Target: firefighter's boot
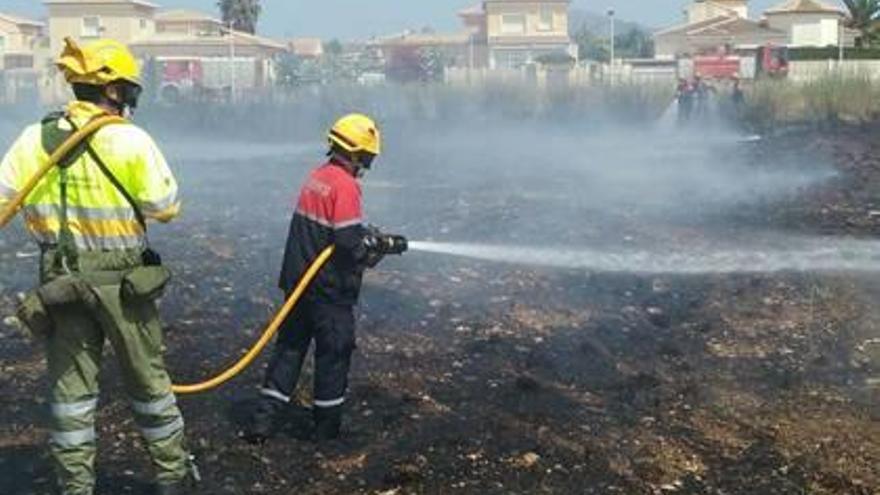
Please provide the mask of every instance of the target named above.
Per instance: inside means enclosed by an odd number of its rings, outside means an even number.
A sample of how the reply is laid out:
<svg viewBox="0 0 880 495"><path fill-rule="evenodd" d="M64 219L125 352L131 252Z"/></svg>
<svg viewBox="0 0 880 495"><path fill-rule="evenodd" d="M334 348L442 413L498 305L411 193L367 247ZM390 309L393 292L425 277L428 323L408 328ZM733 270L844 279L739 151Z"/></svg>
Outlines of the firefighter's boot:
<svg viewBox="0 0 880 495"><path fill-rule="evenodd" d="M339 438L341 429L343 406L336 406L327 408L316 407L314 411L315 429L315 435L316 441L321 442L335 440Z"/></svg>
<svg viewBox="0 0 880 495"><path fill-rule="evenodd" d="M285 404L270 398L262 397L259 402L244 433L244 440L252 444L259 445L264 443L273 437L276 427L280 410Z"/></svg>

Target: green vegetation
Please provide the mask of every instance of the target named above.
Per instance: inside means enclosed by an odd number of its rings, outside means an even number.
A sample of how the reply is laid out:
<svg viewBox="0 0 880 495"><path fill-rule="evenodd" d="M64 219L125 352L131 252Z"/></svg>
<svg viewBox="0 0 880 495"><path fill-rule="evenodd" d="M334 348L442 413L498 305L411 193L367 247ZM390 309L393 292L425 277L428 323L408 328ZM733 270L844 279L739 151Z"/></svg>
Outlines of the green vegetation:
<svg viewBox="0 0 880 495"><path fill-rule="evenodd" d="M222 19L227 25L231 25L233 29L253 34L255 33L258 20L262 10L259 0L218 0L217 5L221 13Z"/></svg>
<svg viewBox="0 0 880 495"><path fill-rule="evenodd" d="M837 60L839 57L839 47L811 47L793 48L788 51L790 61L804 61ZM846 60L880 60L880 47L863 47L861 48L846 48L844 52L844 56Z"/></svg>
<svg viewBox="0 0 880 495"><path fill-rule="evenodd" d="M880 0L843 0L850 13L850 21L848 27L859 30L861 34L857 40L857 46L861 47L866 46L875 45L880 37L880 29L878 29L878 18L880 18Z"/></svg>
<svg viewBox="0 0 880 495"><path fill-rule="evenodd" d="M637 27L633 27L615 36L615 58L649 58L654 56L654 44L652 35L647 31ZM608 62L610 58L610 47L609 38L597 35L584 24L574 31L573 39L578 46L581 59L603 62Z"/></svg>

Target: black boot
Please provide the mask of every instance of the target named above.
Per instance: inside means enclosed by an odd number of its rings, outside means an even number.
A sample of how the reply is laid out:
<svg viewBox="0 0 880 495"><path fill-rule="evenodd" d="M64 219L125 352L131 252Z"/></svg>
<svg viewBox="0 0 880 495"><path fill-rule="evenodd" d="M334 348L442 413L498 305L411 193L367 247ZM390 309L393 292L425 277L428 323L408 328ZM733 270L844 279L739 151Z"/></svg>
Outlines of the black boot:
<svg viewBox="0 0 880 495"><path fill-rule="evenodd" d="M315 437L318 442L329 441L338 439L340 435L342 416L342 406L335 406L337 407L325 408L316 407L314 411L315 429Z"/></svg>
<svg viewBox="0 0 880 495"><path fill-rule="evenodd" d="M244 433L244 439L249 443L257 445L261 445L274 436L279 410L283 404L274 399L263 397L259 402Z"/></svg>

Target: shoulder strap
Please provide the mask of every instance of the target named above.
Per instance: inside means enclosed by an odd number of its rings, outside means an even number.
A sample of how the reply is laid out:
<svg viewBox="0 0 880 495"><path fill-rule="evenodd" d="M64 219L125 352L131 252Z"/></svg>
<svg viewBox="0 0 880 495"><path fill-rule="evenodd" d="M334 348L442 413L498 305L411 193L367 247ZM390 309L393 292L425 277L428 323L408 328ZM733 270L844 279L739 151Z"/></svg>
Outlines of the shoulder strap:
<svg viewBox="0 0 880 495"><path fill-rule="evenodd" d="M110 170L105 163L94 149L91 143L91 139L85 140L85 151L97 165L100 170L111 183L126 200L133 210L136 218L146 234L147 229L147 225L145 217L140 207L131 195L127 190ZM78 129L70 119L65 117L65 118L72 127L74 132Z"/></svg>
<svg viewBox="0 0 880 495"><path fill-rule="evenodd" d="M76 131L75 127L69 130L59 128L58 124L63 118L69 122L63 111L57 111L48 114L41 122L41 139L44 150L50 155L69 139ZM60 160L57 166L62 169L68 167L78 159L86 151L84 142L79 144Z"/></svg>

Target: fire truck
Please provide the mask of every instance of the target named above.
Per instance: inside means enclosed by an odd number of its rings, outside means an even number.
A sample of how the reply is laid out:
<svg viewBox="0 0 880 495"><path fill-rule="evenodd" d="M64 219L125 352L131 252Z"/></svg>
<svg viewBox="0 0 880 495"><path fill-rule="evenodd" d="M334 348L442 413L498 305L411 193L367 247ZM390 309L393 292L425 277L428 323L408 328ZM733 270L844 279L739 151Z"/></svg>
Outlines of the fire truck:
<svg viewBox="0 0 880 495"><path fill-rule="evenodd" d="M755 79L763 77L776 78L785 78L788 73L788 47L771 45L762 45L750 54L742 53L731 53L721 50L715 54L706 54L683 60L683 65L679 67L680 74L697 75L704 78L720 80L729 79Z"/></svg>

